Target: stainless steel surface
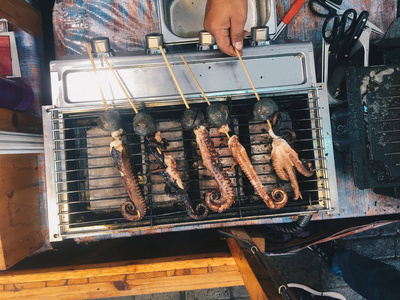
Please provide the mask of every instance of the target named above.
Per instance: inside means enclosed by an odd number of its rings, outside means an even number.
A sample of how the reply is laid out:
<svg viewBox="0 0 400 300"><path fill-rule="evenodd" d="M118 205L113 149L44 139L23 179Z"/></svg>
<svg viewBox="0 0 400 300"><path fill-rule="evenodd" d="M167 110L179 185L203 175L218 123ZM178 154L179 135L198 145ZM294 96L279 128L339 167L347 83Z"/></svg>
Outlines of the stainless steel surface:
<svg viewBox="0 0 400 300"><path fill-rule="evenodd" d="M361 48L363 48L364 56L364 67L370 66L369 65L369 52L370 42L371 32L371 28L365 28L359 38L356 44L353 48L350 53L350 57Z"/></svg>
<svg viewBox="0 0 400 300"><path fill-rule="evenodd" d="M315 75L312 43L291 43L245 48L243 59L250 74L254 85L259 93L284 92L314 88L316 80ZM148 101L175 100L181 98L161 55L150 55L123 57L111 57L109 61L125 86L132 99L137 102ZM251 87L240 63L236 57L227 57L217 50L182 53L204 91L210 97L227 97L238 98L252 93ZM89 59L79 59L81 60L54 61L50 63L53 104L60 107L103 106L101 97ZM106 100L111 105L129 105L124 94L113 75L100 59L95 59L97 70L98 78L101 83ZM169 53L168 58L187 100L197 99L202 96L180 57L180 53Z"/></svg>
<svg viewBox="0 0 400 300"><path fill-rule="evenodd" d="M34 153L43 153L44 151L43 136L38 134L34 134L20 133L14 132L0 131L0 154L11 154Z"/></svg>
<svg viewBox="0 0 400 300"><path fill-rule="evenodd" d="M251 30L251 46L256 46L267 45L271 42L268 41L270 40L269 35L269 28L266 26L262 26L258 27L252 27Z"/></svg>
<svg viewBox="0 0 400 300"><path fill-rule="evenodd" d="M156 166L145 150L144 139L133 133L132 124L133 111L108 69L96 59L99 77L110 108L117 108L123 117L123 128L126 134L126 142L132 163L149 208L143 220L131 223L121 216L120 205L127 197L108 152L110 138L108 133L97 130L96 119L104 110L89 59L51 62L51 76L53 105L43 108L43 114L49 230L51 242L69 238L85 238L95 236L119 237L163 232L271 223L271 218L322 212L337 213L339 207L336 184L336 180L326 86L316 84L312 47L310 43L291 43L245 48L244 61L260 97L272 97L279 105L288 126L294 129L298 138L295 147L301 157L311 159L317 172L310 178L298 177L303 200L290 200L286 207L277 211L269 209L254 192L247 179L238 167L228 173L235 187L236 197L234 205L223 213L210 213L206 220L196 221L187 216L182 201L164 192L164 180L150 171ZM248 152L255 168L268 191L280 186L291 191L290 183L277 180L270 163L270 148L265 123L253 121L252 108L256 100L238 58L224 56L218 51L211 50L186 53L168 53L168 57L183 91L191 106L205 109L205 102L179 56L183 54L195 75L211 101L223 101L228 105L231 115L230 129L237 135ZM203 201L203 194L216 184L210 177L203 165L191 132L182 131L179 121L184 105L161 56L156 54L143 56L125 57L115 57L108 59L140 110L144 108L158 121L158 128L170 143L167 151L175 157L192 201L196 203ZM216 128L209 128L225 169L229 169L233 162L225 136L220 134Z"/></svg>
<svg viewBox="0 0 400 300"><path fill-rule="evenodd" d="M211 46L215 44L215 40L212 36L211 34L204 30L199 32L199 44L203 46Z"/></svg>
<svg viewBox="0 0 400 300"><path fill-rule="evenodd" d="M264 27L252 27L251 30L251 37L252 41L258 42L261 41L267 41L269 38L269 31L267 26L262 26Z"/></svg>
<svg viewBox="0 0 400 300"><path fill-rule="evenodd" d="M153 33L155 34L150 34L146 35L146 54L151 54L160 53L159 48L159 46L164 47L163 36L164 35L157 33Z"/></svg>
<svg viewBox="0 0 400 300"><path fill-rule="evenodd" d="M161 32L164 36L164 39L167 44L172 43L185 43L198 41L198 32L204 29L203 25L205 12L206 0L158 0L159 13ZM271 34L275 34L276 24L275 0L248 0L248 12L247 21L244 28L250 33L251 27L262 26L268 26Z"/></svg>
<svg viewBox="0 0 400 300"><path fill-rule="evenodd" d="M105 55L106 57L110 57L114 55L113 50L112 50L110 45L109 38L107 37L98 37L96 38L92 38L90 41L91 46L91 50L94 56L101 57L101 55Z"/></svg>
<svg viewBox="0 0 400 300"><path fill-rule="evenodd" d="M201 51L206 50L218 49L218 47L215 41L215 40L211 34L204 30L203 30L199 32L199 42L197 46L197 49Z"/></svg>
<svg viewBox="0 0 400 300"><path fill-rule="evenodd" d="M278 25L275 35L270 39L274 41L275 40L279 37L282 32L286 27L287 25L284 23L282 22Z"/></svg>

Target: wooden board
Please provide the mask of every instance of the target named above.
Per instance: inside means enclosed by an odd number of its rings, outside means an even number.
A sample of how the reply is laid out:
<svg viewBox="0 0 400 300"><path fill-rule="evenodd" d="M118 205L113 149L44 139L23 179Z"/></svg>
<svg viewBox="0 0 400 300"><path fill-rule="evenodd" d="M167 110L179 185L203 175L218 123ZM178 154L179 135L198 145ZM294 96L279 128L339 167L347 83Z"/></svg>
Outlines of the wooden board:
<svg viewBox="0 0 400 300"><path fill-rule="evenodd" d="M5 270L24 258L30 255L40 248L43 238L41 230L41 223L39 205L39 182L38 175L37 158L36 154L21 154L17 155L0 155L0 239L0 269Z"/></svg>
<svg viewBox="0 0 400 300"><path fill-rule="evenodd" d="M296 298L280 277L266 260L263 254L257 248L254 242L243 228L238 227L223 230L232 236L227 239L228 245L244 282L251 299L284 299L280 293L281 289L285 289L287 294L291 296L291 300Z"/></svg>
<svg viewBox="0 0 400 300"><path fill-rule="evenodd" d="M0 273L0 299L43 299L47 298L72 299L82 299L167 292L244 285L234 260L228 253L212 253L206 254L141 260L125 261L121 262L42 269L18 271L8 271Z"/></svg>
<svg viewBox="0 0 400 300"><path fill-rule="evenodd" d="M40 118L20 112L16 112L8 109L0 108L0 131L27 133L39 134L43 132L41 118Z"/></svg>
<svg viewBox="0 0 400 300"><path fill-rule="evenodd" d="M8 19L7 20L35 37L39 38L42 37L42 18L41 13L37 10L30 4L23 0L2 0L0 7L0 18Z"/></svg>

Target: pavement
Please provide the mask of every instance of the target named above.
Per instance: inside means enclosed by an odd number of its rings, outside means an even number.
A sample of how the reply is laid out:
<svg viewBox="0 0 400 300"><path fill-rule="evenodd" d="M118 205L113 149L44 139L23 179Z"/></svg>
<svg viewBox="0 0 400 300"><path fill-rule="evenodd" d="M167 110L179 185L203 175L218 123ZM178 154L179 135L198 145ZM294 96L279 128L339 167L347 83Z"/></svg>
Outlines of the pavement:
<svg viewBox="0 0 400 300"><path fill-rule="evenodd" d="M271 256L267 257L270 263L280 275L287 283L298 283L306 285L318 291L333 291L338 292L350 300L359 300L364 299L347 285L344 280L332 275L327 265L314 253L310 249L305 249L295 254L280 256ZM400 221L387 225L337 240L339 246L345 249L351 249L358 253L394 266L400 271ZM201 300L205 299L226 300L242 300L250 298L244 286L232 287L186 291L167 293L150 294L134 296L118 297L112 298L119 300L148 300L152 299L169 300Z"/></svg>

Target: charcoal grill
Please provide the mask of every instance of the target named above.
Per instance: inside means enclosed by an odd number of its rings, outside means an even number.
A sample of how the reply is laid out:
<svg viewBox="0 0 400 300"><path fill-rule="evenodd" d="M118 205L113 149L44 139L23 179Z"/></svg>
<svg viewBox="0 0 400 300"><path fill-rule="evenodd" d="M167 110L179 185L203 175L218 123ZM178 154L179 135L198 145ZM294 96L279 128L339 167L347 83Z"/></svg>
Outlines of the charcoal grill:
<svg viewBox="0 0 400 300"><path fill-rule="evenodd" d="M223 56L219 51L205 51L184 53L185 58L211 101L220 101L228 105L231 115L230 130L239 136L267 190L281 187L289 191L289 203L281 210L270 210L254 191L246 176L236 167L228 173L235 187L236 197L232 207L221 213L210 212L205 220L193 220L188 216L180 199L165 192L163 178L152 171L157 167L154 161L145 150L145 139L133 133L132 122L134 112L108 69L97 60L98 75L110 107L121 112L127 147L133 168L145 196L149 211L141 221L129 222L121 216L120 206L128 197L122 186L118 172L114 168L109 152L110 135L97 128L96 120L104 109L89 59L84 59L52 62L50 66L52 79L53 105L43 107L43 112L49 229L51 242L69 238L84 238L94 236L128 236L173 231L268 223L272 222L272 218L317 213L335 213L338 209L338 204L326 86L315 84L314 61L311 43L291 43L247 48L243 58L260 97L270 97L280 106L282 127L293 127L297 137L294 147L301 157L312 161L316 171L314 175L308 178L297 175L303 199L294 201L290 192L290 183L277 179L270 162L271 142L265 123L253 120L252 107L257 101L240 64L236 58ZM192 131L182 131L179 120L185 108L160 54L108 58L139 108L152 115L158 122L158 128L170 144L166 151L176 159L190 198L195 204L203 201L205 192L216 185L204 167ZM190 106L205 110L206 104L178 54L172 51L167 55ZM208 127L225 169L229 170L233 162L227 143L227 138L215 128Z"/></svg>

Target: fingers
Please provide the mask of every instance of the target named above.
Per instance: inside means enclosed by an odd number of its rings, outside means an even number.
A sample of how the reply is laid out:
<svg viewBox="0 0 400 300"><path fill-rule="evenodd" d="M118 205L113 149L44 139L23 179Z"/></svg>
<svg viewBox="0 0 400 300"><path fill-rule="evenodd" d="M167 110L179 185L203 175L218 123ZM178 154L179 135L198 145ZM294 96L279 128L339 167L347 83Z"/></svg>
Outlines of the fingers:
<svg viewBox="0 0 400 300"><path fill-rule="evenodd" d="M206 11L204 22L204 27L214 38L220 50L225 53L231 56L237 56L234 47L239 51L240 55L242 55L243 41L244 37L248 34L244 31L244 27L247 16L247 0L207 0Z"/></svg>
<svg viewBox="0 0 400 300"><path fill-rule="evenodd" d="M232 43L232 38L229 33L230 33L230 29L222 29L218 30L210 31L211 36L212 34L220 50L228 55L233 56L237 56L233 46L235 46L241 56L243 55L242 49L243 47L243 39L248 35L247 31L243 31L241 35L241 39L236 41L236 45Z"/></svg>
<svg viewBox="0 0 400 300"><path fill-rule="evenodd" d="M240 14L231 18L231 25L230 32L231 44L238 50L242 50L243 46L244 32L244 28L246 20L247 14L247 9L246 11L246 15L244 15Z"/></svg>
<svg viewBox="0 0 400 300"><path fill-rule="evenodd" d="M236 56L236 53L234 49L231 44L231 39L229 35L229 30L226 30L222 31L218 31L213 34L211 33L213 35L216 42L220 50L228 55L232 56Z"/></svg>

